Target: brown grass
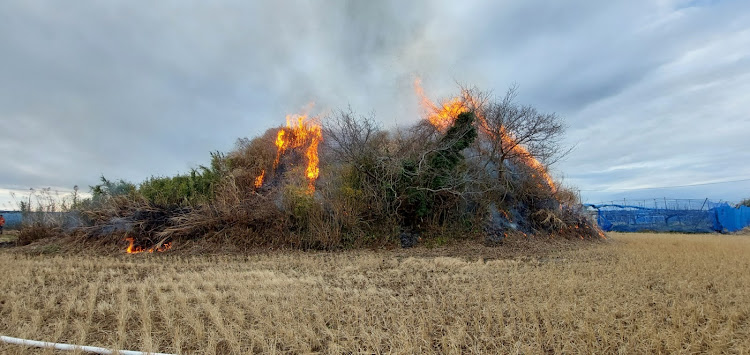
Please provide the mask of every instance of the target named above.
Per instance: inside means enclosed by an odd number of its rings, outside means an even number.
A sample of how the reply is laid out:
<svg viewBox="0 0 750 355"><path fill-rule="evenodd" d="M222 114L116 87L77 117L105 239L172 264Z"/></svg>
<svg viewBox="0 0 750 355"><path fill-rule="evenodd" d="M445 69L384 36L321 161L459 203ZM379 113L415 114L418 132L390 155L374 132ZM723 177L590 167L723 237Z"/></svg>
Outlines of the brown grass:
<svg viewBox="0 0 750 355"><path fill-rule="evenodd" d="M6 243L15 242L18 238L19 234L19 230L12 230L4 229L3 234L0 235L0 243Z"/></svg>
<svg viewBox="0 0 750 355"><path fill-rule="evenodd" d="M278 252L264 255L187 257L172 255L129 255L101 257L76 255L36 256L0 251L0 334L46 341L65 342L133 350L217 354L261 352L268 353L436 352L505 353L630 353L717 352L746 353L750 347L750 238L744 236L655 234L613 234L608 243L581 244L581 248L550 253L506 254L507 258L456 257L430 255L433 251L363 251L332 253ZM0 353L30 353L30 349L0 344Z"/></svg>

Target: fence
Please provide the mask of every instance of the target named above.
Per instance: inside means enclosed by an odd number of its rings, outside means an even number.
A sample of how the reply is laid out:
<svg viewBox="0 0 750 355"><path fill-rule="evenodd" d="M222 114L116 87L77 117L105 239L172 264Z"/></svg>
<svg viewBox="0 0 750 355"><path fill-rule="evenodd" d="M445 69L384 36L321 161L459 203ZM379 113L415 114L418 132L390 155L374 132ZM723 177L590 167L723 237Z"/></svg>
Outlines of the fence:
<svg viewBox="0 0 750 355"><path fill-rule="evenodd" d="M23 222L36 224L53 225L64 226L62 227L68 228L78 226L81 224L79 213L74 212L40 212L0 211L6 221L5 228L8 229L16 229L20 228Z"/></svg>
<svg viewBox="0 0 750 355"><path fill-rule="evenodd" d="M706 199L700 200L683 199L679 200L671 199L650 199L633 201L623 200L623 204L616 203L590 204L583 205L597 212L597 221L602 230L627 232L648 231L700 233L711 232L735 232L750 225L750 208L744 206L737 208L721 202L713 202Z"/></svg>

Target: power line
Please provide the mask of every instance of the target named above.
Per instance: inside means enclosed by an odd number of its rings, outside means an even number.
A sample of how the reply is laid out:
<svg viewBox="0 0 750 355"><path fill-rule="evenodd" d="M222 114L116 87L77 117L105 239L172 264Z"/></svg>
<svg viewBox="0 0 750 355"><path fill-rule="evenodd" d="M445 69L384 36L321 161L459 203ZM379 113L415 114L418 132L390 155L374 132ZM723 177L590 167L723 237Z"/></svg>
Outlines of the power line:
<svg viewBox="0 0 750 355"><path fill-rule="evenodd" d="M593 192L616 191L625 191L648 190L661 189L678 188L687 187L700 186L720 184L741 182L750 181L750 177L746 179L730 180L726 181L701 183L682 185L678 185L655 187L634 188L616 189L587 190L583 189L579 191L586 192Z"/></svg>

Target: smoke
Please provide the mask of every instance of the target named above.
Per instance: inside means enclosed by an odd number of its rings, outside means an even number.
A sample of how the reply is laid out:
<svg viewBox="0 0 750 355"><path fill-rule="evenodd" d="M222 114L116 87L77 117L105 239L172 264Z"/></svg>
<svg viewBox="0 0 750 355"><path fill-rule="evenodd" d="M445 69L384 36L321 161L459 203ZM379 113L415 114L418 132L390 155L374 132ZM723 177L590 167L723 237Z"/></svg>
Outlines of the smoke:
<svg viewBox="0 0 750 355"><path fill-rule="evenodd" d="M750 151L737 132L748 131L746 84L750 14L747 2L641 1L594 2L579 0L556 4L545 2L368 1L350 2L285 1L263 2L229 1L142 4L138 2L72 2L10 0L0 3L0 124L3 128L0 150L3 158L0 187L94 185L100 175L137 182L151 175L171 175L208 161L208 151L229 150L238 136L254 136L284 123L284 117L313 101L322 113L349 106L358 113L372 113L387 126L411 123L419 116L418 101L412 90L413 77L420 76L435 100L456 95L458 82L503 92L513 82L520 84L520 101L564 116L572 129L571 144L583 142L559 170L576 172L570 182L596 186L626 182L623 178L591 176L587 173L608 168L608 157L622 157L632 150L651 153L662 147L654 137L609 147L599 143L603 132L614 132L623 143L643 131L687 137L674 142L674 149L691 152L699 135L691 129L712 97L696 94L695 89L712 82L722 108L720 120L732 121L727 133L700 132L703 147L730 141L732 152ZM668 113L670 125L651 124L645 120L655 114ZM677 157L688 161L689 152Z"/></svg>

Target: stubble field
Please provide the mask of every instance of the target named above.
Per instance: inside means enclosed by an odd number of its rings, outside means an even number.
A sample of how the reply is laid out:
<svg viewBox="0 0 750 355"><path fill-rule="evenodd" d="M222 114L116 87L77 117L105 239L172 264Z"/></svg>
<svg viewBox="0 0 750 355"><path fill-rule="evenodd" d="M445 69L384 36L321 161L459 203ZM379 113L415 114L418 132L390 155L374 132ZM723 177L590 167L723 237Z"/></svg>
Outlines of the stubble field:
<svg viewBox="0 0 750 355"><path fill-rule="evenodd" d="M750 346L750 236L654 234L612 234L606 243L582 244L574 250L532 252L514 251L492 259L475 252L462 256L439 256L440 252L364 251L329 253L280 252L248 256L123 255L119 256L51 255L32 256L8 250L0 250L0 334L14 337L121 349L178 353L220 354L265 353L427 353L540 353L559 352L578 353L713 352L748 353ZM53 353L0 343L0 354Z"/></svg>

